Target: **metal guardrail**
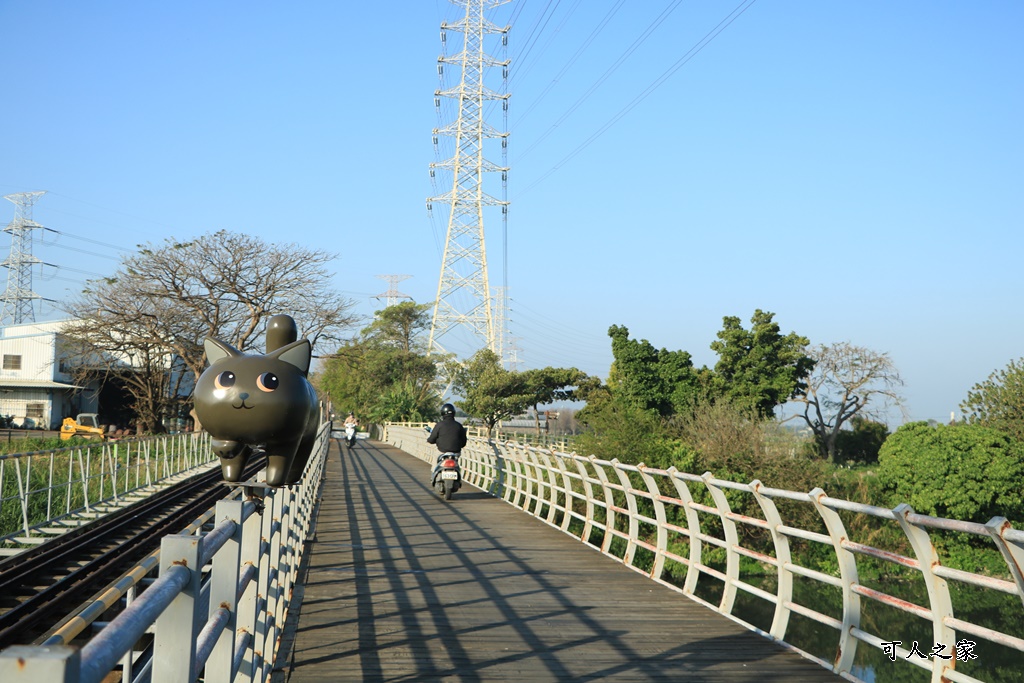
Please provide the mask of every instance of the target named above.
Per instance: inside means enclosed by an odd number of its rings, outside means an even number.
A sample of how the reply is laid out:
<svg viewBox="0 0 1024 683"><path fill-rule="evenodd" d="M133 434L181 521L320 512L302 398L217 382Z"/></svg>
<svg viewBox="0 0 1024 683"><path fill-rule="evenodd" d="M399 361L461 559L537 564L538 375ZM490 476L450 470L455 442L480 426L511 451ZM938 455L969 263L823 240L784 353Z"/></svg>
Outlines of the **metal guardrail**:
<svg viewBox="0 0 1024 683"><path fill-rule="evenodd" d="M535 446L564 452L571 447L572 437L563 435L559 436L552 436L548 434L537 434L531 431L510 431L495 428L492 432L491 439L497 442L514 442L521 445ZM466 424L467 437L474 437L486 440L488 431L485 427ZM422 422L401 423L405 426L415 428L424 428L429 431L434 423Z"/></svg>
<svg viewBox="0 0 1024 683"><path fill-rule="evenodd" d="M12 647L0 652L0 678L7 683L46 681L50 683L99 683L121 662L123 682L190 683L201 675L207 683L238 683L269 680L280 642L305 543L311 529L329 443L330 423L323 423L300 485L266 490L261 512L254 501L225 500L216 504L213 529L206 533L165 536L159 553L159 577L81 649L61 645ZM136 657L133 648L148 633L153 633L152 657Z"/></svg>
<svg viewBox="0 0 1024 683"><path fill-rule="evenodd" d="M0 514L5 522L0 528L0 547L9 541L24 543L41 542L53 536L39 530L79 512L90 513L94 507L108 503L117 503L133 492L217 460L210 448L210 434L198 432L112 442L81 442L67 448L0 456Z"/></svg>
<svg viewBox="0 0 1024 683"><path fill-rule="evenodd" d="M586 543L599 534L599 551L757 632L779 642L850 680L858 680L851 671L860 641L931 672L932 680L981 683L978 679L956 671L958 657L969 659L971 653L952 650L962 633L1024 652L1024 639L955 617L947 580L1018 596L1024 604L1024 533L999 516L983 524L932 517L915 513L907 503L891 509L831 498L820 487L806 493L766 487L759 482L739 483L669 469L663 470L472 437L460 460L466 481ZM862 601L866 599L887 605L930 622L934 642L951 647L951 658L921 658L898 644L861 629ZM942 566L929 532L941 530L959 532L989 540L1005 560L1010 581ZM918 605L871 588L859 581L858 556L875 558L917 571L926 584L929 605ZM898 524L914 553L910 557L850 540L843 516L865 515ZM838 631L840 646L830 662L785 642L791 614L795 613ZM835 618L793 601L794 576L839 588L842 594L842 618ZM436 456L436 447L427 444L424 425L387 425L384 440L431 464ZM834 550L838 576L799 565L792 557L792 541L817 543ZM739 590L775 606L770 628L765 631L732 614ZM793 501L814 507L826 533L785 525L775 501ZM774 594L740 579L741 555L773 567L778 577ZM739 540L745 526L768 532L773 550L769 554L744 547ZM733 512L726 491L752 496L762 513L761 519ZM721 598L716 605L695 595L702 574L721 582ZM724 572L705 563L704 546L724 549L726 557ZM667 580L665 569L667 559L684 566L687 570L681 586ZM647 550L651 569L641 569L634 565L638 549ZM713 504L698 503L690 487L704 489ZM685 520L685 526L668 522L671 507ZM686 556L673 551L683 543L689 548ZM640 511L640 507L653 511L653 517Z"/></svg>

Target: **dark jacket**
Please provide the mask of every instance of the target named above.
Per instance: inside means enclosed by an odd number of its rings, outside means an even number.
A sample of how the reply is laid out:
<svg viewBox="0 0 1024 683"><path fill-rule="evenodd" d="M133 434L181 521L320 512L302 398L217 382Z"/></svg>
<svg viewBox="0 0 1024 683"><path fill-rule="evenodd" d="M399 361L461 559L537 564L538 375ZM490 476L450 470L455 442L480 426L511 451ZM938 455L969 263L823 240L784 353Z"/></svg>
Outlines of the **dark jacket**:
<svg viewBox="0 0 1024 683"><path fill-rule="evenodd" d="M435 444L441 453L460 453L467 443L467 435L465 427L451 416L446 416L435 424L427 440L431 444Z"/></svg>

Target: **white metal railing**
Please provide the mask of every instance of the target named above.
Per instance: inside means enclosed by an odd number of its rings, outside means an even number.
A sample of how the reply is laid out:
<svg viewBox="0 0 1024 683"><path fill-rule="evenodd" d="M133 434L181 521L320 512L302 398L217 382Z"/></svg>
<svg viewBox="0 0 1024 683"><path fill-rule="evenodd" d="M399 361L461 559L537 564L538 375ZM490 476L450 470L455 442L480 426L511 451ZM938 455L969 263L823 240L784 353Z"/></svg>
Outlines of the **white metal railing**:
<svg viewBox="0 0 1024 683"><path fill-rule="evenodd" d="M41 529L54 527L59 521L80 513L91 513L95 507L110 503L117 504L130 494L217 460L210 448L210 434L198 432L112 442L81 442L67 448L0 456L0 547L10 542L25 543L41 542L53 536Z"/></svg>
<svg viewBox="0 0 1024 683"><path fill-rule="evenodd" d="M668 469L664 470L472 437L459 460L465 480L584 542L597 546L601 552L767 637L785 643L790 616L795 613L838 631L839 645L833 660L827 661L786 642L789 647L850 680L859 680L851 673L859 641L884 650L889 659L906 661L931 672L932 679L976 683L980 680L956 670L957 660L973 658L963 635L979 638L1024 653L1024 639L955 617L948 580L1024 598L1024 533L999 516L983 524L923 516L905 504L889 509L829 497L821 488L800 492L765 487L761 482L740 483ZM898 643L861 629L863 599L886 605L930 622L932 642L948 646L949 660L938 656L923 659ZM943 566L930 534L937 531L958 532L989 540L1007 564L1007 580ZM859 579L858 557L868 557L916 570L926 585L929 605L922 606L865 586ZM906 537L913 557L852 541L843 518L860 514L898 525ZM842 617L833 617L793 601L794 577L806 578L841 590ZM388 424L384 440L431 464L436 457L436 448L426 443L426 426ZM839 571L830 574L799 564L790 550L793 540L831 547ZM739 590L774 605L771 625L766 632L733 614ZM777 580L774 593L752 585L740 577L741 555L775 568ZM821 524L819 531L785 524L776 502L812 506ZM744 547L739 538L746 527L759 529L770 538L770 552ZM713 578L722 589L717 605L695 595L701 575ZM761 518L734 513L728 496L751 496L762 513ZM704 550L717 547L725 551L725 570L706 564ZM666 573L666 560L686 568L685 578L677 585ZM649 567L636 567L637 550L646 550ZM1006 623L1024 622L1023 611Z"/></svg>
<svg viewBox="0 0 1024 683"><path fill-rule="evenodd" d="M319 497L330 436L330 424L323 423L302 480L295 486L261 489L263 510L252 500L229 499L216 503L212 531L171 535L163 539L157 564L160 576L80 650L63 645L16 646L0 652L0 679L7 683L99 683L121 663L121 680L160 683L191 683L201 676L208 683L238 683L270 680L306 540L313 525L313 514ZM133 650L145 633L155 633L150 658Z"/></svg>

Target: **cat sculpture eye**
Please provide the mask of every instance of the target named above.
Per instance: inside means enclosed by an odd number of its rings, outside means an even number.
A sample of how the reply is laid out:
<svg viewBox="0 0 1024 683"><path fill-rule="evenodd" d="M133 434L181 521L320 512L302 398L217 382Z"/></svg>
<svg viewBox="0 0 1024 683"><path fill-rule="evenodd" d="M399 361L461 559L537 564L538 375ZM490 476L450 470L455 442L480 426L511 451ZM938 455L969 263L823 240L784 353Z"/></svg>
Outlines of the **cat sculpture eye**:
<svg viewBox="0 0 1024 683"><path fill-rule="evenodd" d="M226 389L232 387L235 383L236 378L234 373L230 371L224 371L217 376L215 380L215 387L218 389Z"/></svg>
<svg viewBox="0 0 1024 683"><path fill-rule="evenodd" d="M259 389L265 392L273 392L279 385L279 378L273 373L267 372L258 376L256 383Z"/></svg>

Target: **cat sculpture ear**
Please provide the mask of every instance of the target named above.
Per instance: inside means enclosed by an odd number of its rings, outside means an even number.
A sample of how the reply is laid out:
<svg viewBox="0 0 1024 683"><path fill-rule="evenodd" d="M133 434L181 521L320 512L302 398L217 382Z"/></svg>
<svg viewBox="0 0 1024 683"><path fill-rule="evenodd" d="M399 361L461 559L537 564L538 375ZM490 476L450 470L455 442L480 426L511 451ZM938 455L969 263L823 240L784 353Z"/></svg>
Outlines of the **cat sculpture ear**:
<svg viewBox="0 0 1024 683"><path fill-rule="evenodd" d="M231 357L236 357L244 355L233 347L226 343L208 336L204 341L204 347L208 361L212 365L221 360Z"/></svg>
<svg viewBox="0 0 1024 683"><path fill-rule="evenodd" d="M272 357L290 364L296 367L302 372L304 376L308 374L311 361L311 345L308 339L301 339L280 348L272 353L267 353L267 357Z"/></svg>

